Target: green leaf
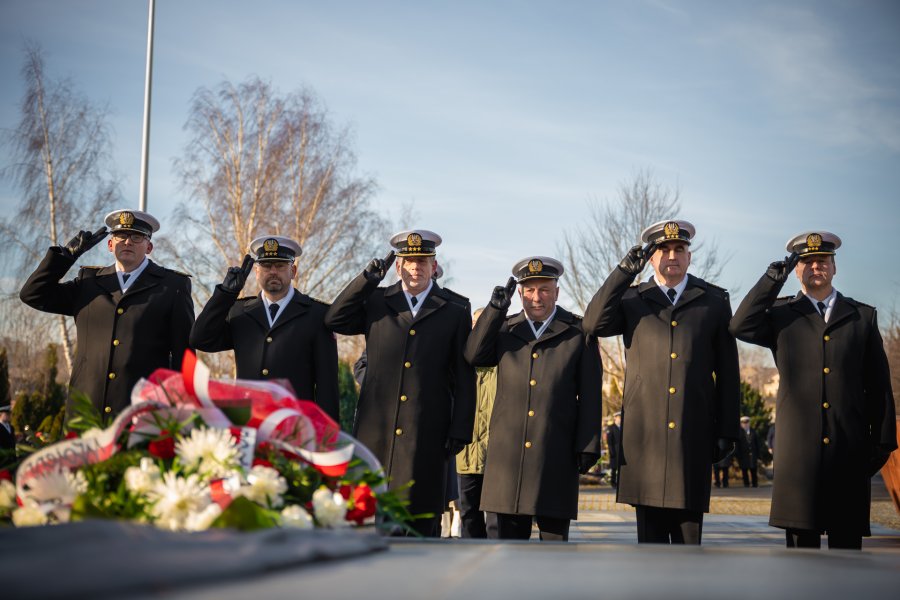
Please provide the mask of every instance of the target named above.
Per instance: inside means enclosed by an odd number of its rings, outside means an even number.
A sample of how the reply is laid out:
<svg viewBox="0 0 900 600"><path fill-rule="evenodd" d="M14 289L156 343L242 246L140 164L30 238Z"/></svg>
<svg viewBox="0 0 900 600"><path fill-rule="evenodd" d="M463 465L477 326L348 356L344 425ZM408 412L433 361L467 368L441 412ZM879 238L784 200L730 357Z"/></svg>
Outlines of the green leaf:
<svg viewBox="0 0 900 600"><path fill-rule="evenodd" d="M246 531L276 527L280 524L278 513L263 507L244 497L236 497L216 520L212 523L211 527L220 528L231 528Z"/></svg>
<svg viewBox="0 0 900 600"><path fill-rule="evenodd" d="M79 495L74 501L72 506L70 519L72 522L90 519L109 519L114 517L108 514L98 507L85 495Z"/></svg>

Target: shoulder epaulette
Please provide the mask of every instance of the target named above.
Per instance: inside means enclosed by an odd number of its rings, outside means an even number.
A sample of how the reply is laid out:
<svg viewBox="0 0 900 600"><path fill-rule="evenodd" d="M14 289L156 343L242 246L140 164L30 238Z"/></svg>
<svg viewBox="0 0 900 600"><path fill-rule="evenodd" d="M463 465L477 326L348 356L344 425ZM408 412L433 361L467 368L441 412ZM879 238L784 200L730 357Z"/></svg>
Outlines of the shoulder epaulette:
<svg viewBox="0 0 900 600"><path fill-rule="evenodd" d="M94 270L98 270L104 267L100 266L81 266L80 269Z"/></svg>
<svg viewBox="0 0 900 600"><path fill-rule="evenodd" d="M166 267L164 267L166 270L172 273L186 277L191 278L193 276L189 274L184 272L173 269Z"/></svg>
<svg viewBox="0 0 900 600"><path fill-rule="evenodd" d="M875 306L860 301L853 298L843 297L844 300L851 304L864 307L869 308L873 310L877 310Z"/></svg>
<svg viewBox="0 0 900 600"><path fill-rule="evenodd" d="M236 301L246 301L256 299L259 297L257 296L239 296Z"/></svg>
<svg viewBox="0 0 900 600"><path fill-rule="evenodd" d="M718 291L722 292L726 294L729 293L727 289L717 285L707 282L706 282L708 287L712 288Z"/></svg>
<svg viewBox="0 0 900 600"><path fill-rule="evenodd" d="M312 301L325 306L330 307L330 303L318 298L306 295Z"/></svg>

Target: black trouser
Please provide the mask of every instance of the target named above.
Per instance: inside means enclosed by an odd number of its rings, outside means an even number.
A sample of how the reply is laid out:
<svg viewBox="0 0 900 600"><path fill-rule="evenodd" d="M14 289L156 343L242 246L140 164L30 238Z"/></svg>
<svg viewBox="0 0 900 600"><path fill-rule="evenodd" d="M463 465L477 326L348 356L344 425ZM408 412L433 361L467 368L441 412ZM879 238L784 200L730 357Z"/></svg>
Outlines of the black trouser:
<svg viewBox="0 0 900 600"><path fill-rule="evenodd" d="M818 531L787 528L786 531L786 548L821 548L821 535ZM829 549L850 549L861 550L862 542L862 535L840 532L828 531L828 545Z"/></svg>
<svg viewBox="0 0 900 600"><path fill-rule="evenodd" d="M619 470L618 464L614 464L616 465L611 465L610 470L610 480L612 487L617 487Z"/></svg>
<svg viewBox="0 0 900 600"><path fill-rule="evenodd" d="M758 487L758 478L757 469L755 461L751 464L751 467L747 468L742 467L742 475L744 486L747 487L751 485L751 478L752 480L752 487Z"/></svg>
<svg viewBox="0 0 900 600"><path fill-rule="evenodd" d="M729 467L720 467L713 464L714 478L716 487L719 487L720 483L720 476L721 478L721 485L726 488L729 487Z"/></svg>
<svg viewBox="0 0 900 600"><path fill-rule="evenodd" d="M638 543L687 544L694 544L699 545L701 541L703 513L699 511L692 511L684 509L664 508L640 505L636 505Z"/></svg>
<svg viewBox="0 0 900 600"><path fill-rule="evenodd" d="M568 541L568 534L571 520L544 516L518 515L497 513L497 529L498 539L513 539L526 540L530 539L533 519L537 523L542 541Z"/></svg>
<svg viewBox="0 0 900 600"><path fill-rule="evenodd" d="M483 484L483 474L460 474L458 478L459 490L459 505L461 525L461 538L480 539L490 537L497 540L496 530L497 526L496 513L484 513L479 508ZM489 534L493 530L493 535Z"/></svg>

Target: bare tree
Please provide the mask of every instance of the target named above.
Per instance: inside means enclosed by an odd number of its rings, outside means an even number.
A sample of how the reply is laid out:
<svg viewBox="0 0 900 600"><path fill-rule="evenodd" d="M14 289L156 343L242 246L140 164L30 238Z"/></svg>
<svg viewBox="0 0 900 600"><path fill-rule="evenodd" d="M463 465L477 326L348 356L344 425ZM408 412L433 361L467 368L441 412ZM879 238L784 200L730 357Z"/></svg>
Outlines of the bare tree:
<svg viewBox="0 0 900 600"><path fill-rule="evenodd" d="M890 320L890 324L883 330L884 338L884 345L891 373L891 382L896 412L900 417L900 316L895 311Z"/></svg>
<svg viewBox="0 0 900 600"><path fill-rule="evenodd" d="M642 230L653 223L670 218L677 218L681 209L680 191L677 187L672 189L657 182L652 171L644 169L638 172L629 180L620 185L618 199L604 202L593 200L588 202L588 217L579 225L565 234L559 252L566 268L566 290L582 312L610 272L615 268L631 247L640 242L639 235ZM622 406L620 392L613 393L609 390L623 390L625 362L621 336L601 340L600 350L604 365L605 389L607 393L606 411L613 412ZM694 243L692 247L692 268L700 277L716 281L725 262L718 253L715 244Z"/></svg>
<svg viewBox="0 0 900 600"><path fill-rule="evenodd" d="M43 55L39 46L27 42L24 49L25 58L21 73L26 86L18 124L13 130L3 130L4 140L11 150L13 162L0 171L1 175L14 181L22 190L22 200L11 218L0 222L0 232L13 243L1 249L12 263L21 265L18 276L22 277L36 266L47 246L65 244L79 229L96 229L98 215L111 206L118 194L118 188L106 166L109 144L109 130L106 122L107 110L93 104L78 91L69 79L51 80L45 74ZM68 321L60 314L55 318L67 368L71 372L73 351Z"/></svg>

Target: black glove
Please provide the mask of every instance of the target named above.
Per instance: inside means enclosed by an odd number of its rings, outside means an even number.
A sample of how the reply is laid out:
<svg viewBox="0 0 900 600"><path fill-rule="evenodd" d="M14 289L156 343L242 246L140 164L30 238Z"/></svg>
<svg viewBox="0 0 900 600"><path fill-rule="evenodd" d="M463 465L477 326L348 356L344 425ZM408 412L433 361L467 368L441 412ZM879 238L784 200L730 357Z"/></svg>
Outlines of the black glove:
<svg viewBox="0 0 900 600"><path fill-rule="evenodd" d="M490 302L491 305L500 310L504 310L508 309L511 303L517 283L515 277L510 277L505 287L503 286L498 286L494 288Z"/></svg>
<svg viewBox="0 0 900 600"><path fill-rule="evenodd" d="M395 254L392 249L384 259L374 258L367 266L364 271L364 275L368 281L379 282L383 280L388 270L394 262Z"/></svg>
<svg viewBox="0 0 900 600"><path fill-rule="evenodd" d="M69 253L73 259L77 260L80 256L95 246L106 237L107 233L106 227L102 227L95 232L91 232L82 230L67 243L63 249Z"/></svg>
<svg viewBox="0 0 900 600"><path fill-rule="evenodd" d="M619 264L619 268L628 275L635 276L639 275L644 268L648 259L656 251L656 245L651 243L642 248L640 245L633 246Z"/></svg>
<svg viewBox="0 0 900 600"><path fill-rule="evenodd" d="M784 283L790 274L794 269L799 259L799 255L796 253L792 253L791 255L780 261L776 261L770 264L766 271L766 275L778 283Z"/></svg>
<svg viewBox="0 0 900 600"><path fill-rule="evenodd" d="M246 254L240 267L230 267L227 272L222 285L224 291L234 294L239 294L243 288L247 278L254 264L254 259L248 254Z"/></svg>
<svg viewBox="0 0 900 600"><path fill-rule="evenodd" d="M455 456L464 449L467 444L466 442L453 438L449 438L445 445L445 449L447 450L448 456Z"/></svg>
<svg viewBox="0 0 900 600"><path fill-rule="evenodd" d="M723 438L718 438L713 450L712 463L718 463L731 458L736 450L736 443L734 440Z"/></svg>
<svg viewBox="0 0 900 600"><path fill-rule="evenodd" d="M872 477L880 471L887 462L892 452L892 449L882 446L878 446L874 448L869 461L869 477Z"/></svg>
<svg viewBox="0 0 900 600"><path fill-rule="evenodd" d="M578 453L578 468L579 474L583 475L587 473L590 469L596 465L600 455L593 453Z"/></svg>

